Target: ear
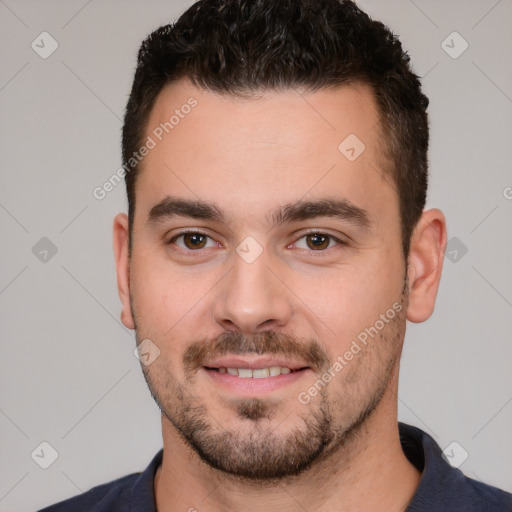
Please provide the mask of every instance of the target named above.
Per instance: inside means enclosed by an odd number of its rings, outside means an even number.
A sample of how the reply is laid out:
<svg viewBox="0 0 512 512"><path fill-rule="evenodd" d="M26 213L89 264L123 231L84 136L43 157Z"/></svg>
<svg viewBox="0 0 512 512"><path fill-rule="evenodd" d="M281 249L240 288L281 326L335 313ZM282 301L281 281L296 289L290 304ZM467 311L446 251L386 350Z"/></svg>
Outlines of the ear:
<svg viewBox="0 0 512 512"><path fill-rule="evenodd" d="M424 211L413 232L411 239L410 251L408 259L409 301L407 311L407 320L417 323L427 320L433 313L441 276L447 237L445 216L438 208Z"/></svg>
<svg viewBox="0 0 512 512"><path fill-rule="evenodd" d="M126 327L130 329L135 329L135 323L132 314L130 300L130 273L128 247L129 240L128 219L127 214L121 213L114 218L113 231L113 245L115 258L118 292L122 305L121 320Z"/></svg>

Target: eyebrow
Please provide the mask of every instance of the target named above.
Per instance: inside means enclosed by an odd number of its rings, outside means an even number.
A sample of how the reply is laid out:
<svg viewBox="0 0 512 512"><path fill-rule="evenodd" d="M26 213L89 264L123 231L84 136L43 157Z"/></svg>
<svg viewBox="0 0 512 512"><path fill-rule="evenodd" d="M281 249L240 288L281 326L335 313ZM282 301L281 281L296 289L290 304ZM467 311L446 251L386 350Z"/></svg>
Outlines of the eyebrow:
<svg viewBox="0 0 512 512"><path fill-rule="evenodd" d="M347 221L359 227L367 229L373 226L368 212L345 199L333 198L324 198L319 200L305 201L300 200L294 203L289 203L280 207L269 215L267 219L273 228L288 222L311 219L322 217L331 217ZM183 199L171 196L167 196L151 208L145 225L151 226L176 217L186 217L195 219L227 223L228 219L217 205L206 201Z"/></svg>

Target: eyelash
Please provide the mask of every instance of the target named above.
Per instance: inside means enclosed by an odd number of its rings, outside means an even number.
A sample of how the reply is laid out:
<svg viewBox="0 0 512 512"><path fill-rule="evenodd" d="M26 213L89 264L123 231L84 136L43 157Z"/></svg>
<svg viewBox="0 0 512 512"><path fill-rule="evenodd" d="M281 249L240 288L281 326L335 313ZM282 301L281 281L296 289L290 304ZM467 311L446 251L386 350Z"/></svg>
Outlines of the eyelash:
<svg viewBox="0 0 512 512"><path fill-rule="evenodd" d="M308 236L315 235L322 235L326 236L331 240L336 242L338 246L347 246L348 244L344 241L328 233L327 233L321 231L313 230L302 234L299 238L296 239L294 243ZM185 235L198 235L205 236L211 240L214 239L205 233L199 231L187 230L188 231L183 231L173 236L167 243L167 245L174 245L174 242ZM185 249L178 247L173 250L183 253L181 254L191 255L194 253L201 253L203 249L192 250L194 249ZM321 249L317 250L309 249L299 249L311 253L325 253L334 247L329 247L326 249Z"/></svg>

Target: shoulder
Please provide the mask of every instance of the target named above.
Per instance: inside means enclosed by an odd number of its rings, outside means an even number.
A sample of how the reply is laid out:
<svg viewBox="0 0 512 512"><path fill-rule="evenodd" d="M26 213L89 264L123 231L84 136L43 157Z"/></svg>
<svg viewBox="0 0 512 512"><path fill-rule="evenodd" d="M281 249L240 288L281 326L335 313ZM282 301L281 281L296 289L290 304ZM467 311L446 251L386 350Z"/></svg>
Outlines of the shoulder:
<svg viewBox="0 0 512 512"><path fill-rule="evenodd" d="M512 494L493 486L468 477L458 469L450 467L446 471L443 481L436 486L432 486L430 490L434 493L431 499L435 501L436 505L440 511L453 512L464 510L468 512L512 512Z"/></svg>
<svg viewBox="0 0 512 512"><path fill-rule="evenodd" d="M462 488L465 493L471 498L470 502L471 506L470 510L478 511L501 512L512 512L512 494L498 488L464 476L465 484Z"/></svg>
<svg viewBox="0 0 512 512"><path fill-rule="evenodd" d="M121 511L129 500L129 496L132 486L141 473L135 473L95 487L84 493L45 508L39 512L93 512L101 512L105 511L114 512Z"/></svg>
<svg viewBox="0 0 512 512"><path fill-rule="evenodd" d="M133 473L104 484L99 485L83 493L40 510L39 512L127 512L133 510L139 512L155 512L154 489L154 476L162 460L163 450L160 450L154 457L150 464L143 472Z"/></svg>
<svg viewBox="0 0 512 512"><path fill-rule="evenodd" d="M427 433L416 427L399 422L400 440L405 454L411 462L422 471L421 481L415 494L406 512L417 512L435 510L439 512L457 512L463 510L469 512L512 512L512 494L493 486L468 477L459 469L450 465L436 441Z"/></svg>

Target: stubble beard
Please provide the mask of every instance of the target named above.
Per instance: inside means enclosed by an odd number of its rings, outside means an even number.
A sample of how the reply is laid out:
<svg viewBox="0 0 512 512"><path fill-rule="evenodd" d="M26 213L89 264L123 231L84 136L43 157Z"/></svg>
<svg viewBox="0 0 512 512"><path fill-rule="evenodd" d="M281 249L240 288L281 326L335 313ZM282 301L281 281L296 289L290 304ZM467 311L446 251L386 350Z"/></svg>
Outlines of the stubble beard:
<svg viewBox="0 0 512 512"><path fill-rule="evenodd" d="M194 396L195 373L191 373L180 383L158 360L148 367L142 366L145 378L151 393L166 419L172 424L185 443L208 465L238 480L266 483L301 474L343 449L349 451L351 443L377 408L385 393L399 362L405 330L406 297L402 296L402 309L363 350L368 353L359 354L307 405L299 404L296 396L290 397L298 403L295 426L283 434L277 434L278 421L274 420L280 404L276 400L255 398L219 399L223 407L228 407L241 422L240 428L228 430L222 427L210 413L200 396ZM322 361L324 371L332 362ZM258 350L243 350L250 353Z"/></svg>

